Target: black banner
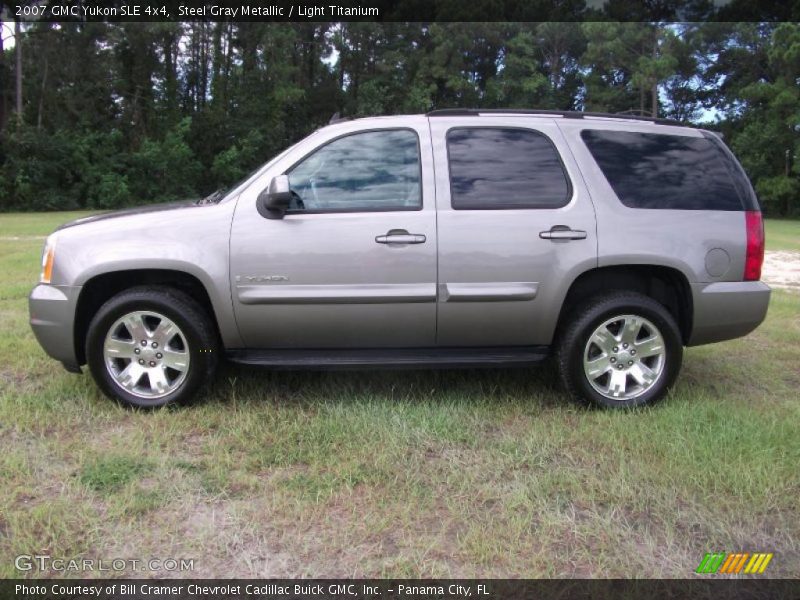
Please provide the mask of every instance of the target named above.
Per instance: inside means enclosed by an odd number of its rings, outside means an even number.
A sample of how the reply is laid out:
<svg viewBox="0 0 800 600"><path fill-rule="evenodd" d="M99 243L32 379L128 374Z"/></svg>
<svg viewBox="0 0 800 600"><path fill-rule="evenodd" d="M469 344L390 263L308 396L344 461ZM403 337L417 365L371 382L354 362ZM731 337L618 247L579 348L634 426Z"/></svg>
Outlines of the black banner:
<svg viewBox="0 0 800 600"><path fill-rule="evenodd" d="M273 0L221 0L201 2L183 0L18 0L4 4L2 20L45 21L53 22L72 21L143 22L148 21L268 21L282 22L325 21L410 21L414 22L557 21L628 21L637 22L670 21L800 21L800 0L675 0L661 1L627 0L302 0L295 1Z"/></svg>
<svg viewBox="0 0 800 600"><path fill-rule="evenodd" d="M800 600L800 581L792 580L703 578L688 580L407 580L358 580L336 579L292 580L187 580L171 579L151 580L93 579L77 580L0 580L0 597L7 599L52 600L71 600L87 598L103 600L182 600L187 599L210 600L224 599L295 600L369 600L392 599L423 600L573 599L604 600L735 599L750 600L763 599Z"/></svg>

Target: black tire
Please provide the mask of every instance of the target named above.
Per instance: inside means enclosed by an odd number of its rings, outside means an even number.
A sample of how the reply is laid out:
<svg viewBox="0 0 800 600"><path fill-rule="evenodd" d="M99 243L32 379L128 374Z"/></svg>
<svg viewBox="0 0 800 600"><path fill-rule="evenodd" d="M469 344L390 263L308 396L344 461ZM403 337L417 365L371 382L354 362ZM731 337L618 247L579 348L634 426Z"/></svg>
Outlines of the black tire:
<svg viewBox="0 0 800 600"><path fill-rule="evenodd" d="M219 346L216 332L210 317L202 307L188 295L176 289L161 286L155 287L133 287L114 296L101 307L89 325L86 342L86 356L89 369L97 384L104 394L126 406L140 408L155 408L171 404L187 403L195 397L196 393L212 379L218 363ZM107 367L104 355L104 343L111 327L123 316L134 311L151 311L165 316L178 326L188 345L189 365L182 382L166 395L156 398L143 398L130 392L117 383Z"/></svg>
<svg viewBox="0 0 800 600"><path fill-rule="evenodd" d="M681 366L683 347L679 328L672 316L663 305L649 297L636 292L618 291L595 296L581 305L568 316L568 321L557 342L556 358L562 382L572 398L581 403L610 408L629 408L653 404L664 397L676 378ZM584 370L584 357L589 339L598 327L614 317L627 314L643 317L652 323L659 331L664 341L664 360L662 369L655 382L637 396L630 398L610 398L595 390Z"/></svg>

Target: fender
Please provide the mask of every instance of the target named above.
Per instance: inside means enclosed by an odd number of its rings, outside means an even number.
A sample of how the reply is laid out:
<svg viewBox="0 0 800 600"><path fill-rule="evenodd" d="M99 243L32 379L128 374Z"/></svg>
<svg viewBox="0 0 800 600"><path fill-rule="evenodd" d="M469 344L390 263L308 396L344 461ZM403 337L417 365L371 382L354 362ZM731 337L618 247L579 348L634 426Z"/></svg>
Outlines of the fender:
<svg viewBox="0 0 800 600"><path fill-rule="evenodd" d="M204 286L212 305L223 342L226 347L241 347L241 338L234 319L229 279L229 247L230 227L235 201L218 205L206 205L191 209L166 210L130 215L123 218L101 219L61 230L55 234L57 247L53 278L55 283L80 287L96 276L116 272L151 269L183 272L193 276ZM92 251L85 250L88 243Z"/></svg>

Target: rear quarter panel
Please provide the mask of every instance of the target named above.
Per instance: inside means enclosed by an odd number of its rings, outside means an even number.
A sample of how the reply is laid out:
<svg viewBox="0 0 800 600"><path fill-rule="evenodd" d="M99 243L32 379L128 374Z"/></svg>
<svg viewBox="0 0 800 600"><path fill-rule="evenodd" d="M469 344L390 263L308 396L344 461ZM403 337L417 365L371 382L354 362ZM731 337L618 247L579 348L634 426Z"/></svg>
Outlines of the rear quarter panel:
<svg viewBox="0 0 800 600"><path fill-rule="evenodd" d="M643 209L625 207L617 197L580 136L582 129L620 130L702 137L702 133L694 129L634 122L623 124L583 119L576 122L558 122L583 173L596 209L598 246L598 266L634 264L657 265L675 268L684 274L689 283L700 283L726 281L741 281L743 273L746 249L745 218L743 211L726 211ZM728 263L723 270L719 268L719 258ZM707 269L707 260L718 268Z"/></svg>

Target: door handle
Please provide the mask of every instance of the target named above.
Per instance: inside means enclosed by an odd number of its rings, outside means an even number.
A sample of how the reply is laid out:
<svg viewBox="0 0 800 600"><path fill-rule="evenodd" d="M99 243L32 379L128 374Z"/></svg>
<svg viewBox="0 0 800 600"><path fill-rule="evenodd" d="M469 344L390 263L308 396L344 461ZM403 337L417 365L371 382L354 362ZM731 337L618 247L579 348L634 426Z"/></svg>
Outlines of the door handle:
<svg viewBox="0 0 800 600"><path fill-rule="evenodd" d="M555 225L549 230L540 232L538 236L542 239L548 239L556 241L564 241L584 239L587 237L586 231L580 230L574 230L567 226L561 225Z"/></svg>
<svg viewBox="0 0 800 600"><path fill-rule="evenodd" d="M375 238L376 243L385 244L420 244L426 242L426 236L422 234L412 234L403 229L392 229L384 235L380 235Z"/></svg>

